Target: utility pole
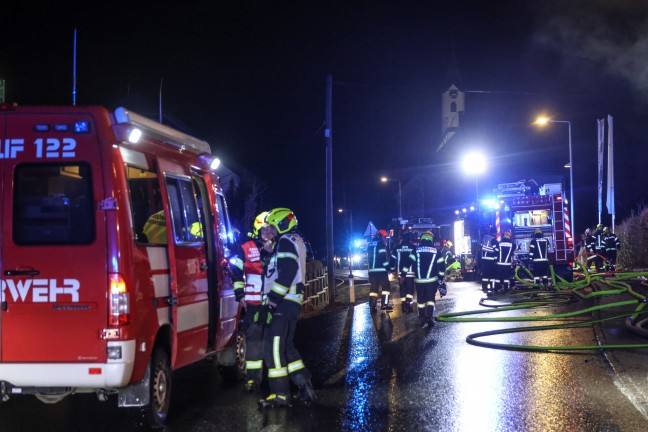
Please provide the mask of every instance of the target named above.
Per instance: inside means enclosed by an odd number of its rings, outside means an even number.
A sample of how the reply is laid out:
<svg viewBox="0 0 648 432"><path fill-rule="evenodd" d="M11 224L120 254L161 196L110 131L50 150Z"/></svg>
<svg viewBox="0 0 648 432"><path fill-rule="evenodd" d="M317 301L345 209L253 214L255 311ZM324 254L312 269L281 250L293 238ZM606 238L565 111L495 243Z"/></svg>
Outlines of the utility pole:
<svg viewBox="0 0 648 432"><path fill-rule="evenodd" d="M329 295L329 304L332 305L335 301L335 287L334 260L333 220L333 204L332 181L332 147L333 143L332 134L332 87L333 83L332 79L332 75L328 75L326 81L326 116L324 133L326 146L326 233L327 255L327 267Z"/></svg>

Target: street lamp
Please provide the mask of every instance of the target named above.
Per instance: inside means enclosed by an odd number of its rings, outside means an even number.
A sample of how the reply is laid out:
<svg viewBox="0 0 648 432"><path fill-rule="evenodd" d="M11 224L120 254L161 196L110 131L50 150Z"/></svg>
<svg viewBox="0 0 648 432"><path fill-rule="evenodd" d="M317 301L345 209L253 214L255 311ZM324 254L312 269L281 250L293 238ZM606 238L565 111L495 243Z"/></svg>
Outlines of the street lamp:
<svg viewBox="0 0 648 432"><path fill-rule="evenodd" d="M478 152L471 152L464 156L462 162L462 166L465 173L475 176L475 188L476 192L475 203L477 207L479 204L478 181L477 182L478 175L483 173L486 169L486 159L484 155Z"/></svg>
<svg viewBox="0 0 648 432"><path fill-rule="evenodd" d="M575 225L574 205L573 178L573 170L572 147L572 139L571 122L563 120L554 120L548 117L544 116L539 116L534 123L539 126L545 126L549 123L562 123L567 124L568 128L569 159L568 165L570 172L570 197L569 201L570 207L570 218L572 238L573 240L576 232Z"/></svg>
<svg viewBox="0 0 648 432"><path fill-rule="evenodd" d="M399 215L399 224L402 219L402 202L401 185L401 181L398 179L394 179L383 176L380 179L381 182L386 183L390 181L397 182L398 184L398 195Z"/></svg>

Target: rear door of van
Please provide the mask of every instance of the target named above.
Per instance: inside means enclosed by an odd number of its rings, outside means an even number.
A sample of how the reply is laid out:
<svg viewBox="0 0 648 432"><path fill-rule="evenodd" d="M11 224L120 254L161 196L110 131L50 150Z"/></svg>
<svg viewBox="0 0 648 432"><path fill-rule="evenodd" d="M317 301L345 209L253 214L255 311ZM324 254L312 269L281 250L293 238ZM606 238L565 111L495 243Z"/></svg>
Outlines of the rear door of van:
<svg viewBox="0 0 648 432"><path fill-rule="evenodd" d="M97 210L99 201L103 198L103 182L97 126L93 115L78 110L57 113L54 107L38 114L32 109L0 113L3 136L0 187L2 203L2 232L0 236L0 260L2 299L0 314L0 362L106 362L106 343L100 338L107 321L106 227L102 211Z"/></svg>

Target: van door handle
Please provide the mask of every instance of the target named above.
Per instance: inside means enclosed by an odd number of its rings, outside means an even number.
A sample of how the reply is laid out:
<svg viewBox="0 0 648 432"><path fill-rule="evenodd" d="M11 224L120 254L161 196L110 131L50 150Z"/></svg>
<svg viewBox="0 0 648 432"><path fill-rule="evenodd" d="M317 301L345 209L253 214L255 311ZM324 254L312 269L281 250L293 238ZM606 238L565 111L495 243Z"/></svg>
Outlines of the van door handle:
<svg viewBox="0 0 648 432"><path fill-rule="evenodd" d="M41 273L37 270L7 270L3 273L7 276L35 276L40 274Z"/></svg>

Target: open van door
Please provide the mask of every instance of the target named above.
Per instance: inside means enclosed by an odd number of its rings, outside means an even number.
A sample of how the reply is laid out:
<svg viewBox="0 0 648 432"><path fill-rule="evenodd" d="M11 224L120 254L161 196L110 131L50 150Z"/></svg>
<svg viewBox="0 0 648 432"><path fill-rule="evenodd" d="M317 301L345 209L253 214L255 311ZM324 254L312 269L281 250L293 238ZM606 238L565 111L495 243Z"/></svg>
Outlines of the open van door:
<svg viewBox="0 0 648 432"><path fill-rule="evenodd" d="M0 362L106 362L106 344L100 336L107 323L106 231L103 211L98 210L98 203L104 198L100 147L95 120L91 114L82 112L54 113L28 112L5 112L0 118L3 127L2 170L0 186L3 212L0 251L2 306L0 310Z"/></svg>

